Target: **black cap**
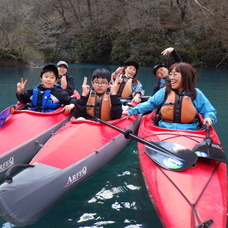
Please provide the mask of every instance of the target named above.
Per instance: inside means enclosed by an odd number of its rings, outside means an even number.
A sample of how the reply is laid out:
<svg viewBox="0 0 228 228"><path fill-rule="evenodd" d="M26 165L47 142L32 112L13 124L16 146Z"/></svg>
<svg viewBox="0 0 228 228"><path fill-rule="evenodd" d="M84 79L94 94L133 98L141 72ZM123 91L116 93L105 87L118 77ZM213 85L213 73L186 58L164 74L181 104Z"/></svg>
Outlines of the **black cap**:
<svg viewBox="0 0 228 228"><path fill-rule="evenodd" d="M126 66L134 66L136 68L136 72L138 70L139 66L139 64L137 62L133 61L128 61L123 64Z"/></svg>
<svg viewBox="0 0 228 228"><path fill-rule="evenodd" d="M55 75L57 79L58 77L58 70L56 66L52 64L44 66L40 74L40 76L41 78L43 74L47 72L53 72Z"/></svg>
<svg viewBox="0 0 228 228"><path fill-rule="evenodd" d="M156 72L159 68L163 67L167 67L163 64L158 64L154 66L153 71L153 72L156 77Z"/></svg>
<svg viewBox="0 0 228 228"><path fill-rule="evenodd" d="M92 80L95 80L93 79L97 77L106 78L108 81L108 83L111 79L111 72L108 70L104 68L99 68L95 70L92 74Z"/></svg>

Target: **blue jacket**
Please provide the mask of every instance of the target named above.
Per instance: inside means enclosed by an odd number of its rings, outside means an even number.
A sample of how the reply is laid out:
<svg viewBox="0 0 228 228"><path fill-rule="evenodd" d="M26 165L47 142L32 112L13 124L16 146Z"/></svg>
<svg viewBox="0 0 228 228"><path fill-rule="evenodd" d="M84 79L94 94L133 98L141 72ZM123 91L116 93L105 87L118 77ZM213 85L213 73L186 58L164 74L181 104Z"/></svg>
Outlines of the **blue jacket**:
<svg viewBox="0 0 228 228"><path fill-rule="evenodd" d="M127 112L131 115L135 115L142 114L146 112L151 111L155 109L161 105L164 101L166 92L166 87L165 87L163 88L162 88L151 97L147 101L140 104L139 104L133 108L130 108ZM193 101L194 105L199 113L203 115L204 118L209 118L215 123L217 122L216 113L217 113L215 109L210 102L203 93L202 91L197 88L196 89L197 95L195 100ZM172 129L187 130L195 130L199 127L199 122L189 123L190 124L174 123L170 123L160 120L158 124L160 127Z"/></svg>

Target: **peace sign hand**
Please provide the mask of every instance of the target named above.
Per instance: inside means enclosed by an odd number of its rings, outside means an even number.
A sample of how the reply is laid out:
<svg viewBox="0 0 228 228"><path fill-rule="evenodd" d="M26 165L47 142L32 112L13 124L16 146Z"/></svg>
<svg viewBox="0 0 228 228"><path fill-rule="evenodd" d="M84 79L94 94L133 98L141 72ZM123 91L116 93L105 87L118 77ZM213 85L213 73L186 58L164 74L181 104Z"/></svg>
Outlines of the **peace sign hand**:
<svg viewBox="0 0 228 228"><path fill-rule="evenodd" d="M84 77L84 80L82 86L82 96L88 96L90 89L90 87L87 83L87 77Z"/></svg>
<svg viewBox="0 0 228 228"><path fill-rule="evenodd" d="M24 92L24 89L26 84L28 80L26 79L25 81L22 77L20 81L20 82L17 83L17 92L20 94Z"/></svg>
<svg viewBox="0 0 228 228"><path fill-rule="evenodd" d="M116 95L118 91L118 87L119 89L118 84L118 80L115 80L114 83L110 84L110 95Z"/></svg>

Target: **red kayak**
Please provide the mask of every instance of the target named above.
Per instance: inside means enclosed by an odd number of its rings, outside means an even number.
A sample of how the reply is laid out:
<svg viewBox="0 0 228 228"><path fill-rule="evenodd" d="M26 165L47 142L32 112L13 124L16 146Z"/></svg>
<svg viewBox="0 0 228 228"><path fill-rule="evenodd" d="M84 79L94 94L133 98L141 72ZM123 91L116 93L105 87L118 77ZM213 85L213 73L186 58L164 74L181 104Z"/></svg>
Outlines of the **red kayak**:
<svg viewBox="0 0 228 228"><path fill-rule="evenodd" d="M92 175L104 166L116 156L129 144L130 140L121 133L104 124L90 120L77 120L73 119L55 133L41 149L30 163L30 167L26 169L14 176L11 183L6 182L0 185L0 215L7 220L12 223L20 226L24 226L33 223L38 219L61 197L67 192ZM136 132L142 116L128 118L123 116L121 119L110 121L107 124ZM14 166L8 170L13 173ZM9 181L12 179L9 176Z"/></svg>
<svg viewBox="0 0 228 228"><path fill-rule="evenodd" d="M199 157L195 165L189 167L181 171L170 170L159 165L156 161L157 157L154 160L149 157L144 144L138 143L139 158L141 170L152 202L158 213L164 227L171 228L193 228L197 227L201 228L205 227L222 228L226 228L227 204L227 168L225 163L211 158L203 158ZM164 142L170 143L169 151L174 143L179 144L192 151L196 145L204 144L206 136L206 130L188 131L164 129L154 125L152 121L152 113L143 117L139 128L139 132L138 136L148 141ZM214 145L220 147L220 141L215 131L211 127L210 136ZM163 155L158 152L156 156ZM172 158L172 154L167 155ZM205 143L204 147L209 146ZM222 148L220 148L222 153Z"/></svg>
<svg viewBox="0 0 228 228"><path fill-rule="evenodd" d="M4 110L4 115L1 115L2 124L0 130L0 137L1 141L0 152L0 182L2 182L4 178L6 170L10 167L15 164L22 163L29 163L31 160L40 149L47 140L51 137L53 133L66 123L70 118L71 116L64 113L62 107L52 112L44 113L26 110L22 110L18 109L22 106L18 106L12 113L12 106ZM8 111L6 115L6 110Z"/></svg>

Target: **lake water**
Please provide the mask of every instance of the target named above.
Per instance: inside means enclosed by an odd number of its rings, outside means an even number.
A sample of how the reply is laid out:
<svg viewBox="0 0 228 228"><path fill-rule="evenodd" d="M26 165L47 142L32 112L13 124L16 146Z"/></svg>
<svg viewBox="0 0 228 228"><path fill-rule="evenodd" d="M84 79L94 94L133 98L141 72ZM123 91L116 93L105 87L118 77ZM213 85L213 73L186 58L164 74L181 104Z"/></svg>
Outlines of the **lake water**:
<svg viewBox="0 0 228 228"><path fill-rule="evenodd" d="M162 226L156 213L152 206L146 190L140 169L137 157L137 150L136 143L132 142L122 153L96 174L67 194L57 202L51 210L36 223L27 227L36 228L48 228L52 227L59 228L84 228L88 227L95 228L101 227L120 228L124 227L129 228L149 227L150 228L161 228ZM228 142L227 138L228 132L228 70L218 70L198 69L199 74L198 79L198 85L217 110L218 123L214 124L221 141L224 149L227 155L228 147ZM1 68L0 71L0 111L16 102L15 92L17 83L21 77L28 79L27 88L34 85L38 84L41 68L19 69ZM111 72L115 70L117 66L91 65L84 65L72 64L70 67L70 73L74 76L76 88L81 93L81 86L84 76L87 76L90 80L93 70L99 67L107 67ZM141 82L146 92L145 95L151 95L153 86L156 81L152 73L152 67L140 67L138 74L138 78ZM7 222L0 218L0 228L18 227Z"/></svg>

